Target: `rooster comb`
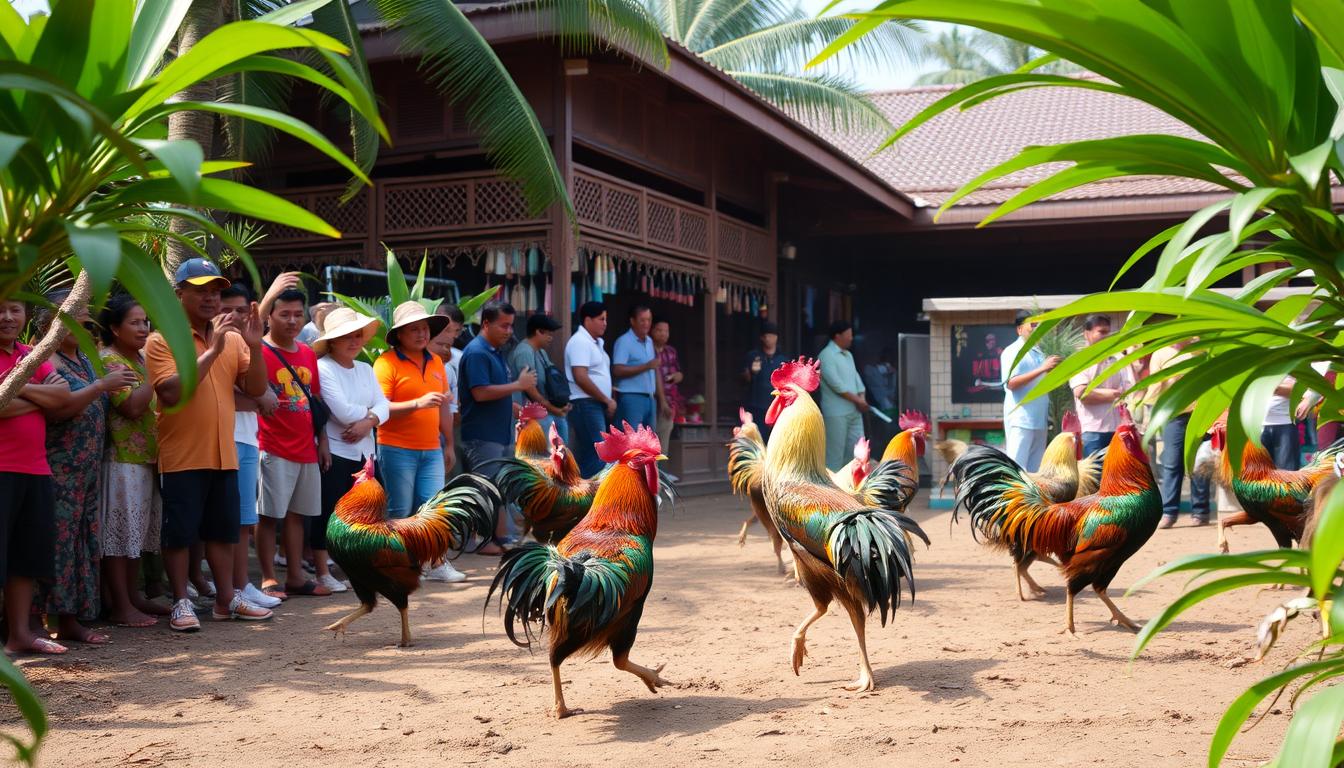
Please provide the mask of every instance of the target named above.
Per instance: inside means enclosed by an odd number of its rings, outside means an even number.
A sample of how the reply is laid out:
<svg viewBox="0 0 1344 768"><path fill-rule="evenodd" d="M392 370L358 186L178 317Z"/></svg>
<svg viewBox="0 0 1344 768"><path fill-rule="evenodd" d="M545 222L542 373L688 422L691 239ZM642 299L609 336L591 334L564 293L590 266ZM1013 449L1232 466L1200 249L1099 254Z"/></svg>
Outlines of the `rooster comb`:
<svg viewBox="0 0 1344 768"><path fill-rule="evenodd" d="M908 430L918 428L928 432L932 432L932 426L927 416L920 412L912 410L907 410L900 415L898 422L898 426L903 430Z"/></svg>
<svg viewBox="0 0 1344 768"><path fill-rule="evenodd" d="M871 456L870 443L868 439L861 437L856 441L853 454L854 458L864 462L868 461Z"/></svg>
<svg viewBox="0 0 1344 768"><path fill-rule="evenodd" d="M546 417L548 413L544 407L538 403L534 402L529 402L522 406L519 416L519 423L525 423L540 420Z"/></svg>
<svg viewBox="0 0 1344 768"><path fill-rule="evenodd" d="M783 389L791 384L796 385L808 392L815 391L820 384L820 365L818 361L801 356L795 361L784 362L771 376L771 384L776 389Z"/></svg>
<svg viewBox="0 0 1344 768"><path fill-rule="evenodd" d="M619 460L631 450L657 457L662 453L660 442L655 431L646 426L635 429L627 422L623 422L623 430L619 432L613 424L609 432L603 434L603 440L595 444L598 456L604 463L612 463Z"/></svg>
<svg viewBox="0 0 1344 768"><path fill-rule="evenodd" d="M1066 432L1081 432L1081 424L1075 411L1069 410L1064 413L1061 419L1061 431Z"/></svg>
<svg viewBox="0 0 1344 768"><path fill-rule="evenodd" d="M754 418L749 410L744 409L746 408L739 407L739 417L742 425L746 425L754 423Z"/></svg>

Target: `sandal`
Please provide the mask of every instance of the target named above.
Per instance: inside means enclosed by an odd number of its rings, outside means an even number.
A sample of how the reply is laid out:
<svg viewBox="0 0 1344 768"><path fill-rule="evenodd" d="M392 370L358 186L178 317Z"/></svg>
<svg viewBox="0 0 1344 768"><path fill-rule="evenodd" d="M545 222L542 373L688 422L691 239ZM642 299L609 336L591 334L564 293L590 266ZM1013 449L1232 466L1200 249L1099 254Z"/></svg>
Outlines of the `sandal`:
<svg viewBox="0 0 1344 768"><path fill-rule="evenodd" d="M307 580L302 585L297 587L286 585L285 590L290 595L321 597L331 596L332 592L329 588L319 584L312 580Z"/></svg>
<svg viewBox="0 0 1344 768"><path fill-rule="evenodd" d="M15 650L10 650L6 649L6 653L12 656L35 655L58 655L65 654L68 649L64 646L49 638L40 636L34 638L31 643L27 648Z"/></svg>
<svg viewBox="0 0 1344 768"><path fill-rule="evenodd" d="M288 595L285 588L278 583L271 584L262 586L260 591L267 596L283 601L288 599Z"/></svg>

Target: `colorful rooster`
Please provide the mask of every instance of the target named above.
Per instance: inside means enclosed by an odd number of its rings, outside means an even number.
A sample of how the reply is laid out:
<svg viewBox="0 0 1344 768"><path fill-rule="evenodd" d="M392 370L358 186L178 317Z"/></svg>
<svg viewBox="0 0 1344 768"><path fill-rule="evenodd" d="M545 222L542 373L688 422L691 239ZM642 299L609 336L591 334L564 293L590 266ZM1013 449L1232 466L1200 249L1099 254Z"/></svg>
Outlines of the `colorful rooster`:
<svg viewBox="0 0 1344 768"><path fill-rule="evenodd" d="M846 689L860 691L873 690L874 680L866 649L865 625L867 614L879 609L883 626L900 603L902 578L906 580L913 600L913 559L907 536L913 533L928 542L927 536L912 519L892 508L869 507L833 484L825 465L823 416L810 395L821 381L817 362L801 358L784 364L771 375L775 398L766 417L774 426L767 448L761 477L764 501L779 530L792 549L799 578L814 601L815 611L799 625L793 637L792 668L796 675L806 654L806 629L825 615L833 599L844 606L853 625L859 650L858 678Z"/></svg>
<svg viewBox="0 0 1344 768"><path fill-rule="evenodd" d="M908 410L899 415L898 425L902 430L890 440L876 468L869 475L869 492L859 494L868 503L884 506L895 504L900 511L904 511L917 495L919 484L919 458L925 454L927 435L933 430L926 415L916 411ZM898 466L889 462L899 462Z"/></svg>
<svg viewBox="0 0 1344 768"><path fill-rule="evenodd" d="M653 578L652 546L656 533L660 476L655 462L664 459L656 433L644 426L634 431L627 423L622 432L613 428L596 447L601 460L610 463L586 517L556 545L528 543L505 554L487 597L486 607L499 589L506 634L517 645L528 648L537 635L546 634L555 695L554 714L562 718L574 713L565 704L559 667L573 653L592 655L610 647L615 667L639 677L652 693L669 682L660 677L662 665L652 669L635 664L628 658ZM519 640L515 626L521 622L525 639Z"/></svg>
<svg viewBox="0 0 1344 768"><path fill-rule="evenodd" d="M958 505L964 504L978 533L991 545L1011 551L1016 559L1019 554L1052 555L1058 559L1067 583L1067 632L1074 633L1073 608L1075 595L1090 584L1112 613L1112 621L1136 631L1138 627L1109 599L1106 590L1123 563L1143 546L1155 531L1162 514L1161 499L1137 430L1128 420L1110 441L1102 470L1099 492L1062 503L1052 502L1034 480L1012 461L980 465L973 480L959 491Z"/></svg>
<svg viewBox="0 0 1344 768"><path fill-rule="evenodd" d="M1299 471L1277 470L1269 453L1261 446L1247 442L1244 449L1241 472L1234 472L1226 446L1226 426L1218 423L1212 433L1212 449L1222 454L1216 477L1220 483L1230 488L1244 512L1219 517L1218 525L1218 546L1223 553L1230 551L1225 528L1262 522L1269 528L1279 547L1289 548L1302 539L1307 521L1312 515L1309 502L1314 487L1327 477L1333 476L1335 458L1344 452L1344 438L1318 453L1310 465Z"/></svg>
<svg viewBox="0 0 1344 768"><path fill-rule="evenodd" d="M1005 476L1020 475L1032 483L1043 498L1052 503L1061 503L1097 492L1105 449L1079 461L1080 441L1073 431L1063 431L1052 440L1045 452L1038 472L1028 473L1011 458L997 449L986 445L971 445L949 470L949 475L955 479L956 502L953 512L954 521L961 506L985 493L979 486L983 483L1001 484ZM1015 565L1017 593L1020 600L1026 600L1021 587L1024 579L1033 595L1044 595L1045 591L1030 575L1028 568L1037 559L1052 566L1059 566L1052 559L1025 548L1027 541L1015 541L1007 544Z"/></svg>
<svg viewBox="0 0 1344 768"><path fill-rule="evenodd" d="M494 529L494 514L500 502L498 492L488 480L468 473L453 479L408 519L387 519L385 491L374 477L373 461L370 457L356 475L353 487L338 502L327 526L328 553L347 575L360 602L359 608L325 628L341 635L352 621L372 611L380 594L397 608L401 615L401 647L412 645L408 617L408 597L419 588L422 565L436 565L461 552L474 535L487 542Z"/></svg>
<svg viewBox="0 0 1344 768"><path fill-rule="evenodd" d="M853 452L853 459L838 471L830 472L832 480L838 487L852 493L858 489L873 468L871 457L869 441L864 437L860 437L855 444Z"/></svg>
<svg viewBox="0 0 1344 768"><path fill-rule="evenodd" d="M748 498L753 514L743 521L738 537L738 547L745 546L748 529L753 521L759 521L769 536L777 559L778 573L783 576L787 571L782 557L783 541L765 505L761 490L761 469L765 451L765 444L760 431L749 411L739 408L741 425L733 429L733 440L728 445L729 451L728 472L733 492Z"/></svg>

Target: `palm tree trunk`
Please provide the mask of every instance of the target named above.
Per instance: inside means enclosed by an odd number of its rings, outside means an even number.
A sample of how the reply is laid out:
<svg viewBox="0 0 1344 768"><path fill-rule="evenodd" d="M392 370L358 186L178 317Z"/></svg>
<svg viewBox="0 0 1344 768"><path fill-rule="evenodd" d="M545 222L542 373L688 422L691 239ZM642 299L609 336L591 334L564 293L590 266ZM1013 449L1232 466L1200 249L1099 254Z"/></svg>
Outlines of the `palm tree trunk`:
<svg viewBox="0 0 1344 768"><path fill-rule="evenodd" d="M68 333L66 326L58 320L52 323L46 334L22 360L13 368L0 384L0 410L8 405L18 394L24 385L28 383L40 365L52 356ZM79 307L88 305L91 295L92 284L87 271L80 271L67 297L60 307L61 313L74 314Z"/></svg>
<svg viewBox="0 0 1344 768"><path fill-rule="evenodd" d="M226 11L233 3L217 0L195 0L180 29L177 52L179 57L185 54L199 41L227 20ZM211 113L193 110L172 113L168 118L167 140L192 140L200 145L206 159L212 159L215 130L215 117ZM165 270L170 276L184 260L191 258L193 252L177 240L170 237L166 244ZM177 95L181 100L214 101L217 96L216 84L211 81L200 81ZM184 219L175 216L170 223L171 232L181 235L191 232L195 225Z"/></svg>

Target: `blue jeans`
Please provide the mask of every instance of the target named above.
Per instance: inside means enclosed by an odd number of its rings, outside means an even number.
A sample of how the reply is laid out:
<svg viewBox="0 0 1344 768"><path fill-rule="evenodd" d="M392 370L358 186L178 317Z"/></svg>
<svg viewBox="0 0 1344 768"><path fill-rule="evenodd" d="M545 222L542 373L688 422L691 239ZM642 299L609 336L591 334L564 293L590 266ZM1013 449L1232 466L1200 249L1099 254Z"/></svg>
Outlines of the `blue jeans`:
<svg viewBox="0 0 1344 768"><path fill-rule="evenodd" d="M623 422L628 423L633 427L647 426L651 429L656 429L656 414L655 401L652 395L633 393L626 393L616 392L617 406L613 425L620 428Z"/></svg>
<svg viewBox="0 0 1344 768"><path fill-rule="evenodd" d="M240 506L240 526L246 526L258 524L259 448L251 444L235 442L239 464L238 475Z"/></svg>
<svg viewBox="0 0 1344 768"><path fill-rule="evenodd" d="M1190 414L1184 414L1174 418L1162 428L1162 449L1159 456L1160 477L1159 481L1164 516L1175 517L1179 514L1181 492L1184 475L1184 445ZM1208 478L1198 478L1191 476L1191 500L1192 516L1207 520L1210 512L1210 487Z"/></svg>
<svg viewBox="0 0 1344 768"><path fill-rule="evenodd" d="M466 471L475 472L484 462L512 455L509 445L481 440L465 440L462 444ZM506 517L510 535L515 538L519 535L520 531L511 514ZM496 508L496 521L501 510Z"/></svg>
<svg viewBox="0 0 1344 768"><path fill-rule="evenodd" d="M572 401L573 408L568 416L569 427L573 439L569 444L577 462L581 473L584 477L591 477L599 472L605 466L598 456L594 446L600 439L607 422L605 406L601 402L587 397Z"/></svg>
<svg viewBox="0 0 1344 768"><path fill-rule="evenodd" d="M419 450L380 445L379 452L380 469L387 498L387 514L390 519L407 517L445 486L444 460L442 450L435 449Z"/></svg>
<svg viewBox="0 0 1344 768"><path fill-rule="evenodd" d="M1262 431L1261 440L1264 447L1270 453L1277 468L1285 470L1300 470L1300 434L1296 424L1265 426Z"/></svg>
<svg viewBox="0 0 1344 768"><path fill-rule="evenodd" d="M1099 450L1108 446L1115 433L1113 432L1085 432L1082 432L1082 450L1084 457L1089 456Z"/></svg>

